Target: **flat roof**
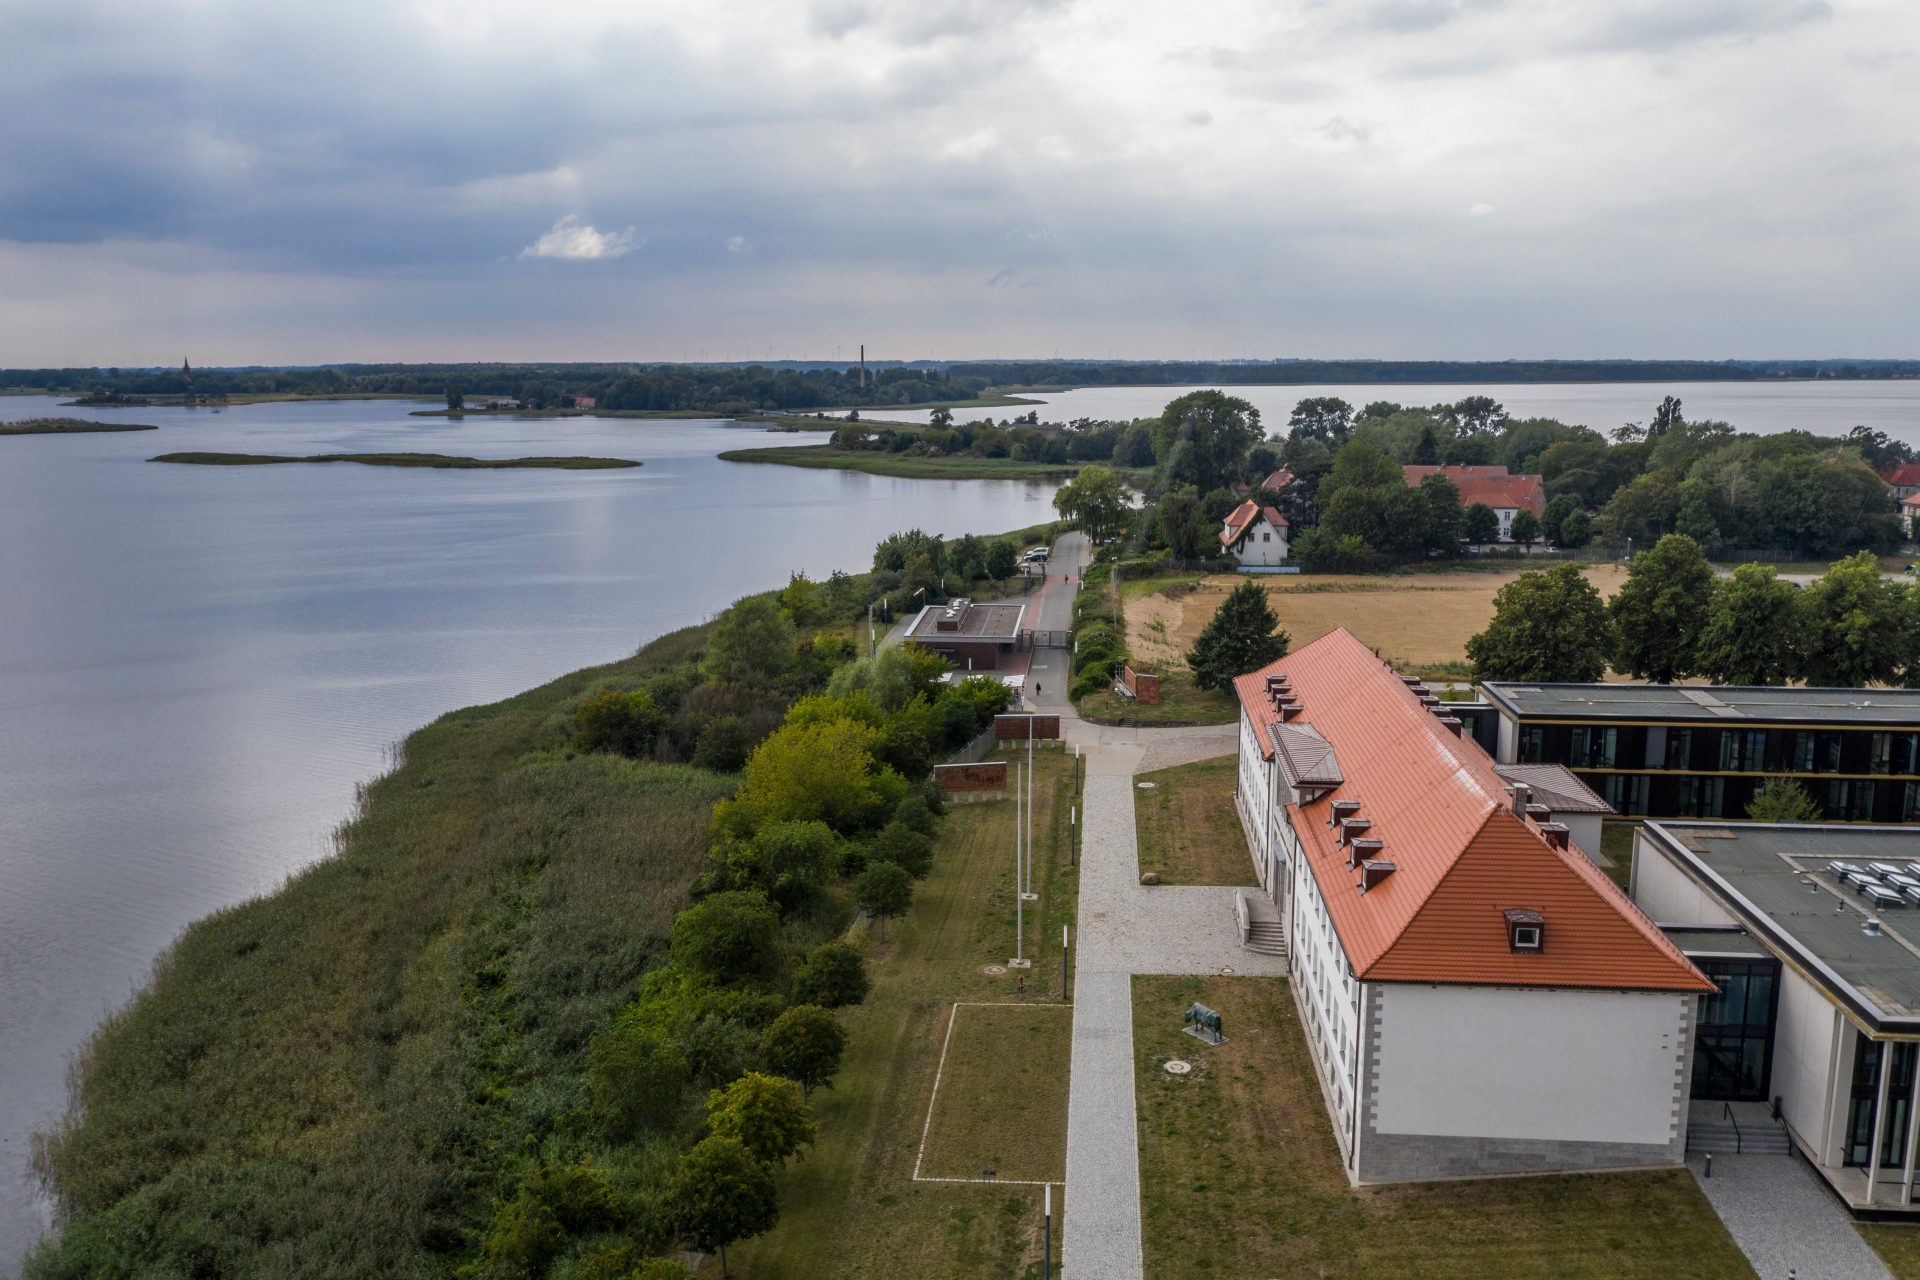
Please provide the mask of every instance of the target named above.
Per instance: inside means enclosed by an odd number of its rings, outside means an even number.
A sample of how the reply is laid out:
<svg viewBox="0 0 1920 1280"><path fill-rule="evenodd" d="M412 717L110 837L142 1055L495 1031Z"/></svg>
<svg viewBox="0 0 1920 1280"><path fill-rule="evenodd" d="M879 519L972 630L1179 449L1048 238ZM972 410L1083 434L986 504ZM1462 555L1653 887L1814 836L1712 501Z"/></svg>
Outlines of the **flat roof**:
<svg viewBox="0 0 1920 1280"><path fill-rule="evenodd" d="M917 641L940 641L977 640L1012 641L1018 638L1025 609L1023 604L983 604L967 603L959 613L956 628L942 630L939 625L947 615L949 605L930 605L923 608L906 635Z"/></svg>
<svg viewBox="0 0 1920 1280"><path fill-rule="evenodd" d="M1634 684L1575 684L1488 682L1481 687L1502 710L1518 718L1645 720L1667 722L1854 724L1860 722L1920 725L1920 689L1771 687Z"/></svg>
<svg viewBox="0 0 1920 1280"><path fill-rule="evenodd" d="M1792 957L1838 999L1874 1022L1911 1023L1903 1030L1920 1031L1920 904L1876 905L1827 865L1836 860L1866 869L1871 862L1887 864L1920 879L1920 828L1905 826L1683 822L1646 823L1647 834L1680 853L1712 890L1752 932ZM1869 918L1880 922L1877 937L1864 931ZM1692 953L1691 936L1683 943L1676 929L1668 935Z"/></svg>
<svg viewBox="0 0 1920 1280"><path fill-rule="evenodd" d="M1707 957L1739 957L1764 958L1771 954L1762 944L1743 929L1727 928L1664 926L1663 931L1671 941L1692 959Z"/></svg>

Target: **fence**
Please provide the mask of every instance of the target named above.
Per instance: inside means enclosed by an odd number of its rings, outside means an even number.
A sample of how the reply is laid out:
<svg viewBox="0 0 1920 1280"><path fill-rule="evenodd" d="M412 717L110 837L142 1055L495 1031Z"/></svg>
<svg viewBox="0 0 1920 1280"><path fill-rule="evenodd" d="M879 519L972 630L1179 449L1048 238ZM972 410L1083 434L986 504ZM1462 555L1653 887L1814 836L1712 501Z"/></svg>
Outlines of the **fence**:
<svg viewBox="0 0 1920 1280"><path fill-rule="evenodd" d="M998 740L994 726L989 726L957 751L948 757L947 764L964 764L978 762L984 759L993 752Z"/></svg>

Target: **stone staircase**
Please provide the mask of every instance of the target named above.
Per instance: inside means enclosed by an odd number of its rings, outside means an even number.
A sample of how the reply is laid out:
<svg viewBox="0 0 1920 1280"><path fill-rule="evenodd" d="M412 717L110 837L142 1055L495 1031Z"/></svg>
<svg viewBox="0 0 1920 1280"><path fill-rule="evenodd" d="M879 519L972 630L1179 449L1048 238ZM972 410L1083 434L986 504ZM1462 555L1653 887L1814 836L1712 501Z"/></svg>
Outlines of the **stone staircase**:
<svg viewBox="0 0 1920 1280"><path fill-rule="evenodd" d="M1264 955L1282 957L1288 955L1284 924L1275 905L1265 894L1252 891L1241 891L1236 897L1241 933L1242 945L1248 950Z"/></svg>
<svg viewBox="0 0 1920 1280"><path fill-rule="evenodd" d="M1687 1150L1699 1153L1789 1155L1792 1151L1792 1142L1783 1126L1772 1119L1763 1104L1739 1104L1738 1127L1728 1121L1719 1103L1703 1105L1696 1103L1689 1120Z"/></svg>

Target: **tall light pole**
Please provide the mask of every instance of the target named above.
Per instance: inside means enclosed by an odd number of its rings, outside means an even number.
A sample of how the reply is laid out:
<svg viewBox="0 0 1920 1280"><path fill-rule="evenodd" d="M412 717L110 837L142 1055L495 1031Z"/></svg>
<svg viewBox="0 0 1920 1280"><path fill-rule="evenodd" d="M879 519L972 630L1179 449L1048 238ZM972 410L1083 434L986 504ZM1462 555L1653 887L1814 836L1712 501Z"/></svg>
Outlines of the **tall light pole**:
<svg viewBox="0 0 1920 1280"><path fill-rule="evenodd" d="M1019 762L1015 761L1015 795L1016 803L1015 838L1016 865L1015 872L1016 923L1016 949L1014 957L1009 961L1009 967L1017 969L1029 968L1032 962L1024 957L1023 942L1023 926L1024 896L1020 890L1022 866L1022 831L1020 817L1022 790Z"/></svg>
<svg viewBox="0 0 1920 1280"><path fill-rule="evenodd" d="M1034 857L1033 824L1034 802L1034 722L1030 718L1028 726L1028 757L1026 777L1027 790L1026 813L1026 856L1025 879L1018 887L1022 898L1026 900L1037 900L1038 895L1032 889Z"/></svg>

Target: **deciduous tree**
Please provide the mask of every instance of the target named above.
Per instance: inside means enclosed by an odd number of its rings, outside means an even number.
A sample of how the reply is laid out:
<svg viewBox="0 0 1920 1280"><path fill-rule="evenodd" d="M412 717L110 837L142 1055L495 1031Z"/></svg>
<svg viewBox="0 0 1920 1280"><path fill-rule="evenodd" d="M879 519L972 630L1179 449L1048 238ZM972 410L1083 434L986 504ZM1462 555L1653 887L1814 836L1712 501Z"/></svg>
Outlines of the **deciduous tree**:
<svg viewBox="0 0 1920 1280"><path fill-rule="evenodd" d="M780 1212L773 1168L754 1157L738 1139L713 1134L699 1142L683 1157L664 1194L663 1205L677 1235L701 1251L718 1251L724 1276L728 1275L725 1249L730 1244L763 1233L776 1223Z"/></svg>
<svg viewBox="0 0 1920 1280"><path fill-rule="evenodd" d="M739 684L765 684L773 681L792 667L795 660L796 631L775 601L762 595L740 600L714 620L702 669L710 680Z"/></svg>
<svg viewBox="0 0 1920 1280"><path fill-rule="evenodd" d="M1501 589L1495 598L1495 615L1487 629L1468 640L1467 651L1478 679L1510 681L1596 682L1604 672L1611 635L1606 610L1597 590L1571 565L1559 565L1544 572L1527 572Z"/></svg>
<svg viewBox="0 0 1920 1280"><path fill-rule="evenodd" d="M1539 540L1541 536L1541 523L1531 510L1523 508L1515 513L1510 525L1509 532L1514 542L1524 547Z"/></svg>
<svg viewBox="0 0 1920 1280"><path fill-rule="evenodd" d="M800 1083L805 1099L813 1087L827 1085L839 1067L846 1043L845 1031L827 1009L810 1005L796 1005L781 1013L767 1029L761 1043L761 1056L769 1071Z"/></svg>
<svg viewBox="0 0 1920 1280"><path fill-rule="evenodd" d="M736 1139L754 1158L771 1165L782 1164L815 1140L815 1122L797 1083L790 1079L750 1071L722 1089L711 1091L707 1103L708 1125L714 1135Z"/></svg>
<svg viewBox="0 0 1920 1280"><path fill-rule="evenodd" d="M1901 586L1883 580L1873 554L1864 551L1832 564L1823 575L1800 594L1799 617L1803 642L1802 676L1810 686L1855 687L1895 681L1911 645L1913 608Z"/></svg>
<svg viewBox="0 0 1920 1280"><path fill-rule="evenodd" d="M862 951L850 943L836 940L823 943L808 954L795 973L793 995L797 1003L816 1005L830 1009L860 1004L871 988Z"/></svg>
<svg viewBox="0 0 1920 1280"><path fill-rule="evenodd" d="M1112 470L1096 464L1086 466L1070 481L1056 492L1054 505L1061 515L1097 541L1118 533L1125 525L1131 509L1131 493Z"/></svg>
<svg viewBox="0 0 1920 1280"><path fill-rule="evenodd" d="M1705 623L1698 636L1693 671L1720 685L1782 685L1794 678L1800 667L1800 629L1796 624L1798 591L1792 584L1778 577L1772 565L1742 564L1735 569L1731 579L1714 592Z"/></svg>
<svg viewBox="0 0 1920 1280"><path fill-rule="evenodd" d="M1249 402L1217 391L1197 391L1169 402L1151 428L1158 473L1156 488L1160 490L1192 483L1201 494L1231 484L1240 474L1247 454L1262 438L1259 412Z"/></svg>
<svg viewBox="0 0 1920 1280"><path fill-rule="evenodd" d="M903 914L912 903L912 877L905 869L894 863L882 861L871 864L855 881L853 892L856 904L880 922L879 935L884 938L884 922L886 918Z"/></svg>
<svg viewBox="0 0 1920 1280"><path fill-rule="evenodd" d="M1714 591L1713 571L1696 542L1683 534L1670 534L1632 560L1626 581L1607 607L1614 639L1611 662L1615 671L1664 684L1697 671L1696 652L1700 635L1707 620Z"/></svg>
<svg viewBox="0 0 1920 1280"><path fill-rule="evenodd" d="M729 891L712 895L687 908L676 917L671 934L672 959L683 969L723 982L772 976L781 965L779 914L766 895L753 891Z"/></svg>
<svg viewBox="0 0 1920 1280"><path fill-rule="evenodd" d="M1461 532L1466 541L1473 544L1485 544L1497 541L1499 534L1499 523L1497 514L1485 503L1475 502L1466 508L1462 519Z"/></svg>

